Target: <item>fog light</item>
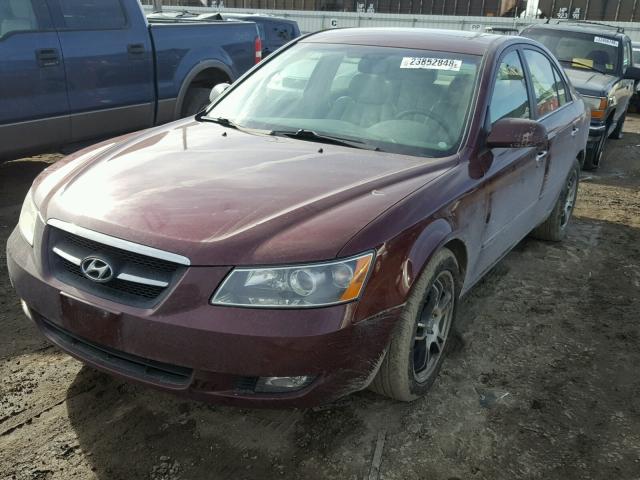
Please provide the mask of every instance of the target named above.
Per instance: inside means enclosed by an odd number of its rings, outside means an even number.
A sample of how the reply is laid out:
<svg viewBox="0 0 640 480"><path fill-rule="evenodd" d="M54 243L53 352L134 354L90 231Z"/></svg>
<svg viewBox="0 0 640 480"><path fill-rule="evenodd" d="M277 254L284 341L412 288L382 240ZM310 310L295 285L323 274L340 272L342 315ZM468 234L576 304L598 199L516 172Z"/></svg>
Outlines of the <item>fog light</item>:
<svg viewBox="0 0 640 480"><path fill-rule="evenodd" d="M305 387L311 383L314 377L306 376L293 376L291 377L260 377L255 387L255 392L260 393L281 393L299 390Z"/></svg>

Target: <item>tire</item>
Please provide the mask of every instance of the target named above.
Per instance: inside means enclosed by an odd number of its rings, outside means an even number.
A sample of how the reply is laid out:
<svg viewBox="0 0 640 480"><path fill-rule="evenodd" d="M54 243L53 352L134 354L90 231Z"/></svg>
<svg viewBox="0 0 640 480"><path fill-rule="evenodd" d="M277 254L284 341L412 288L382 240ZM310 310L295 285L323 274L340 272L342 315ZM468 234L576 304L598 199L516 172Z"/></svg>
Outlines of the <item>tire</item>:
<svg viewBox="0 0 640 480"><path fill-rule="evenodd" d="M210 103L209 100L209 96L211 89L199 87L191 87L186 93L182 109L182 117L186 117L194 115L199 112Z"/></svg>
<svg viewBox="0 0 640 480"><path fill-rule="evenodd" d="M384 359L375 378L369 388L378 393L399 401L411 401L427 393L437 376L450 344L451 330L455 317L461 284L459 267L455 256L450 250L443 248L434 255L415 284L399 318ZM443 307L439 315L435 314L439 304ZM430 352L432 346L438 353ZM446 294L441 298L438 292ZM430 340L429 349L425 348ZM441 330L439 336L435 330ZM417 339L424 336L424 340Z"/></svg>
<svg viewBox="0 0 640 480"><path fill-rule="evenodd" d="M626 119L626 116L627 112L625 111L620 118L617 123L615 128L611 134L610 134L609 138L614 139L622 139L623 137L623 131L624 123Z"/></svg>
<svg viewBox="0 0 640 480"><path fill-rule="evenodd" d="M597 145L595 149L587 150L582 168L588 171L595 170L599 167L604 154L605 147L607 138L606 134L603 134Z"/></svg>
<svg viewBox="0 0 640 480"><path fill-rule="evenodd" d="M566 236L571 217L575 204L578 189L580 173L580 164L576 159L564 183L563 188L551 213L545 222L532 231L531 236L540 240L553 241L562 241Z"/></svg>

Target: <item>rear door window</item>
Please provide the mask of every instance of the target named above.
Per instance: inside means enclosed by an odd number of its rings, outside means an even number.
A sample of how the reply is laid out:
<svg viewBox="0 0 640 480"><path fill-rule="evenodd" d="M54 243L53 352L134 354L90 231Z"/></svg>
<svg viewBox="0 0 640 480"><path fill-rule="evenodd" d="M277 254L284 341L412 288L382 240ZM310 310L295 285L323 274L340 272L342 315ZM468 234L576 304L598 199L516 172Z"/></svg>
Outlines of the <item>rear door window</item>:
<svg viewBox="0 0 640 480"><path fill-rule="evenodd" d="M123 9L120 0L58 0L63 21L63 27L73 30L91 30L114 29L124 28L127 23L126 17Z"/></svg>
<svg viewBox="0 0 640 480"><path fill-rule="evenodd" d="M505 118L530 118L530 112L528 92L523 67L517 51L512 51L503 58L500 64L496 78L490 106L490 118L492 124L498 120Z"/></svg>
<svg viewBox="0 0 640 480"><path fill-rule="evenodd" d="M540 52L528 49L527 48L524 52L531 76L531 81L535 95L536 111L538 117L541 117L556 110L560 107L561 103L556 85L556 79L553 71L553 67L548 58Z"/></svg>
<svg viewBox="0 0 640 480"><path fill-rule="evenodd" d="M560 106L570 101L570 95L569 97L568 87L565 82L562 76L556 68L553 68L556 89L558 93L559 102Z"/></svg>

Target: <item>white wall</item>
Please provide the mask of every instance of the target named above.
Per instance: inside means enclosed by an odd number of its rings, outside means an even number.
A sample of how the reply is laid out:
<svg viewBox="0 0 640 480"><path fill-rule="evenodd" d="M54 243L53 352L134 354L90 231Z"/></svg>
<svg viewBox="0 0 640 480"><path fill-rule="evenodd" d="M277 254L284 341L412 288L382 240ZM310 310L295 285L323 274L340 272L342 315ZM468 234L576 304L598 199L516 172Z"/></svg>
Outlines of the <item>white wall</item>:
<svg viewBox="0 0 640 480"><path fill-rule="evenodd" d="M365 13L347 12L271 10L267 9L259 10L225 8L221 11L243 13L262 13L296 20L302 32L306 33L330 28L343 27L416 27L479 31L484 31L486 27L492 26L513 27L521 28L532 23L542 23L546 20L523 18L516 19L497 17L475 17L428 15ZM606 22L609 24L623 27L632 40L640 42L640 22ZM174 7L166 6L163 10L170 11L175 10L180 11L187 10L197 12L215 12L220 10L214 8L198 7ZM150 7L144 6L145 10L151 11Z"/></svg>

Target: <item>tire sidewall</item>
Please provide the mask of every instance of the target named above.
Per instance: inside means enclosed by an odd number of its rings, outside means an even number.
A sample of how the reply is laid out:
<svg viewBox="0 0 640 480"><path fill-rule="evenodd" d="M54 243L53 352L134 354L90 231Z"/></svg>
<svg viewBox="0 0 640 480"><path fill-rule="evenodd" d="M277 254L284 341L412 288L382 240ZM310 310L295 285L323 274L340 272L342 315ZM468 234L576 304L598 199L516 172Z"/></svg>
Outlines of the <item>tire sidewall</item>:
<svg viewBox="0 0 640 480"><path fill-rule="evenodd" d="M562 190L556 206L554 210L554 215L557 225L558 237L561 239L566 236L569 226L573 217L573 212L575 209L575 204L577 200L578 189L580 181L580 166L578 161L576 160L572 166L568 174L565 178ZM576 193L576 197L574 200L574 206L571 211L570 215L565 224L561 226L561 218L565 203L569 194L568 186L567 183L573 172L576 176L576 187L575 185Z"/></svg>
<svg viewBox="0 0 640 480"><path fill-rule="evenodd" d="M404 373L400 386L409 401L424 395L429 389L436 379L451 345L450 338L454 327L461 287L461 277L458 264L455 257L449 249L441 249L433 257L422 273L411 292L402 314L400 329L396 332L393 341L399 341L403 343L405 355L401 361L405 364ZM413 361L414 339L423 307L434 280L439 274L446 270L450 272L454 281L453 309L451 323L445 342L443 351L430 375L423 381L419 383L413 373Z"/></svg>

